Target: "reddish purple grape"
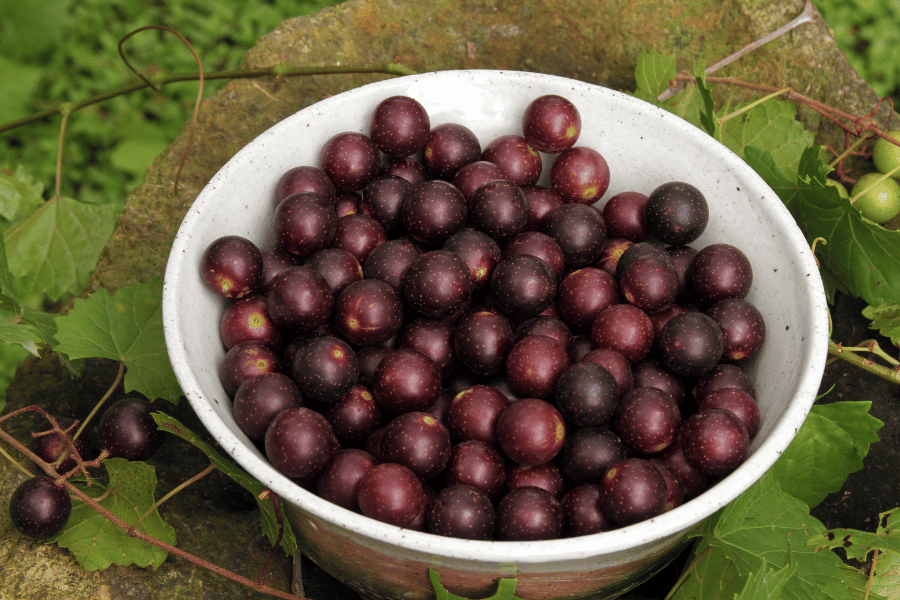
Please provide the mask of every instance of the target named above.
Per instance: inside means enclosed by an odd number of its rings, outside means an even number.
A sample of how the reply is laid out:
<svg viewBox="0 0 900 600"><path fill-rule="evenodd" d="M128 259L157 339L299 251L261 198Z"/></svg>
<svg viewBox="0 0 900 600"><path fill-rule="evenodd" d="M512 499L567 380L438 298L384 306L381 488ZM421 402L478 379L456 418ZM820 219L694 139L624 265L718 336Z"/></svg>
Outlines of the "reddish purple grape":
<svg viewBox="0 0 900 600"><path fill-rule="evenodd" d="M452 447L449 460L444 473L445 485L468 485L482 492L492 501L497 499L503 491L507 481L507 468L505 459L496 447L476 439L470 439L458 443Z"/></svg>
<svg viewBox="0 0 900 600"><path fill-rule="evenodd" d="M312 192L321 197L323 202L328 205L334 205L336 198L336 188L328 176L321 168L303 165L292 168L285 172L276 183L273 206L277 206L280 202L290 195L301 192Z"/></svg>
<svg viewBox="0 0 900 600"><path fill-rule="evenodd" d="M425 497L425 491L418 477L405 466L393 463L381 463L369 470L360 480L357 487L357 501L362 514L377 520L402 527L408 527L421 511Z"/></svg>
<svg viewBox="0 0 900 600"><path fill-rule="evenodd" d="M386 342L399 332L403 317L403 308L400 296L389 284L377 279L363 279L347 286L337 297L334 308L334 323L339 333L351 343L361 346L368 346Z"/></svg>
<svg viewBox="0 0 900 600"><path fill-rule="evenodd" d="M464 367L474 374L489 375L498 372L503 366L507 356L515 341L515 334L510 319L496 311L484 309L465 314L460 319L457 325L454 338L454 346L457 359Z"/></svg>
<svg viewBox="0 0 900 600"><path fill-rule="evenodd" d="M453 252L467 265L472 279L474 289L479 289L487 286L494 269L502 257L500 246L496 240L484 232L469 228L465 228L450 236L443 245L443 249Z"/></svg>
<svg viewBox="0 0 900 600"><path fill-rule="evenodd" d="M331 245L336 233L337 217L333 207L323 203L319 195L309 192L300 192L287 197L276 207L273 217L273 225L278 245L285 250L300 257L305 257Z"/></svg>
<svg viewBox="0 0 900 600"><path fill-rule="evenodd" d="M511 404L503 412L498 419L496 428L497 438L501 449L505 455L518 464L525 466L532 466L548 462L558 454L565 441L566 429L562 416L552 404L536 398L525 398Z"/></svg>
<svg viewBox="0 0 900 600"><path fill-rule="evenodd" d="M552 461L534 465L513 465L509 470L506 480L505 493L508 493L514 489L525 487L535 487L545 490L558 500L563 496L566 484L560 471Z"/></svg>
<svg viewBox="0 0 900 600"><path fill-rule="evenodd" d="M522 397L539 398L549 398L553 395L557 381L561 375L571 365L571 360L563 345L552 338L541 335L530 335L516 342L506 357L506 378L511 388Z"/></svg>
<svg viewBox="0 0 900 600"><path fill-rule="evenodd" d="M554 210L565 203L561 196L551 188L540 185L529 185L522 188L528 209L528 219L526 227L530 231L542 231L547 217Z"/></svg>
<svg viewBox="0 0 900 600"><path fill-rule="evenodd" d="M709 245L699 250L692 263L687 274L688 285L703 304L710 305L722 300L732 298L744 298L749 291L753 280L752 267L749 260L741 250L729 244L719 243Z"/></svg>
<svg viewBox="0 0 900 600"><path fill-rule="evenodd" d="M381 426L381 412L370 390L363 385L358 384L351 387L349 391L339 400L328 406L324 415L331 424L334 432L341 443L346 446L361 445Z"/></svg>
<svg viewBox="0 0 900 600"><path fill-rule="evenodd" d="M286 269L273 279L267 298L269 314L276 324L290 332L299 333L308 333L326 323L331 314L334 303L334 295L326 279L318 272L307 266L295 266Z"/></svg>
<svg viewBox="0 0 900 600"><path fill-rule="evenodd" d="M731 298L719 301L706 310L706 314L718 323L723 333L724 339L723 359L732 362L739 362L754 356L762 347L765 340L766 332L765 320L756 306L744 299Z"/></svg>
<svg viewBox="0 0 900 600"><path fill-rule="evenodd" d="M728 410L714 408L697 412L685 421L681 433L681 445L686 460L698 470L710 476L721 476L730 473L742 463L747 456L749 445L749 434L741 419Z"/></svg>
<svg viewBox="0 0 900 600"><path fill-rule="evenodd" d="M727 410L735 414L745 426L751 441L756 434L760 424L761 416L759 407L753 397L746 392L733 388L724 388L710 392L698 403L697 410L700 411L715 408Z"/></svg>
<svg viewBox="0 0 900 600"><path fill-rule="evenodd" d="M307 340L297 351L292 366L292 374L304 398L314 402L331 403L343 397L357 381L359 369L356 354L348 343L339 338L328 335L318 335Z"/></svg>
<svg viewBox="0 0 900 600"><path fill-rule="evenodd" d="M594 321L599 313L611 306L621 302L621 296L619 286L613 277L605 271L594 267L584 267L570 273L560 282L556 298L557 307L563 320L576 331L590 331Z"/></svg>
<svg viewBox="0 0 900 600"><path fill-rule="evenodd" d="M543 95L531 101L524 112L522 122L523 136L533 148L541 152L552 153L558 153L572 147L577 141L581 132L581 118L579 112L572 102L562 96L554 95Z"/></svg>
<svg viewBox="0 0 900 600"><path fill-rule="evenodd" d="M244 381L257 375L276 372L282 372L284 368L283 361L280 355L270 347L257 341L248 341L237 344L227 351L219 365L219 378L226 393L233 396Z"/></svg>
<svg viewBox="0 0 900 600"><path fill-rule="evenodd" d="M312 268L318 272L325 278L335 297L349 284L362 279L364 275L360 262L353 254L342 248L331 247L323 249L308 257L304 264Z"/></svg>
<svg viewBox="0 0 900 600"><path fill-rule="evenodd" d="M460 190L465 198L468 205L477 189L488 182L496 180L512 180L497 164L483 160L476 160L465 165L456 172L451 181L452 184Z"/></svg>
<svg viewBox="0 0 900 600"><path fill-rule="evenodd" d="M626 445L637 453L646 455L659 453L673 442L681 424L681 414L677 403L666 393L656 388L644 387L636 387L622 397L616 411L614 425L615 430Z"/></svg>
<svg viewBox="0 0 900 600"><path fill-rule="evenodd" d="M506 257L518 254L526 254L537 257L546 263L553 273L557 280L562 279L566 265L562 248L554 239L545 233L538 231L525 231L507 242L503 249L503 256Z"/></svg>
<svg viewBox="0 0 900 600"><path fill-rule="evenodd" d="M445 422L452 439L457 442L469 440L477 440L490 445L496 445L496 423L503 410L509 406L510 402L506 396L493 387L481 384L476 384L461 391L454 396L448 408Z"/></svg>
<svg viewBox="0 0 900 600"><path fill-rule="evenodd" d="M369 134L376 147L390 157L403 158L410 156L422 149L430 130L430 120L426 109L416 100L408 96L396 95L382 100L376 107L370 121Z"/></svg>
<svg viewBox="0 0 900 600"><path fill-rule="evenodd" d="M563 151L558 155L551 168L550 179L553 189L562 197L565 202L589 205L593 204L599 200L607 190L610 180L610 172L607 162L601 154L592 148L581 146L575 146Z"/></svg>
<svg viewBox="0 0 900 600"><path fill-rule="evenodd" d="M360 481L368 472L378 464L377 459L369 453L361 449L351 448L344 448L332 454L330 460L316 476L316 490L319 496L339 506L355 512L359 512L357 494Z"/></svg>
<svg viewBox="0 0 900 600"><path fill-rule="evenodd" d="M600 500L601 490L598 484L581 484L568 491L560 501L565 517L565 536L572 537L594 534L614 529L616 525L605 513L600 506Z"/></svg>
<svg viewBox="0 0 900 600"><path fill-rule="evenodd" d="M231 299L244 297L257 291L262 283L263 271L262 253L253 242L240 236L231 235L221 237L212 242L205 250L201 258L200 265L201 278L205 286L217 295Z"/></svg>
<svg viewBox="0 0 900 600"><path fill-rule="evenodd" d="M641 309L629 304L615 304L599 312L592 326L591 333L592 344L596 348L607 348L621 353L631 364L647 356L653 344L655 335L653 326L648 315Z"/></svg>
<svg viewBox="0 0 900 600"><path fill-rule="evenodd" d="M335 235L331 243L332 247L345 250L355 257L360 263L364 262L373 249L388 239L384 229L378 221L369 215L358 213L343 216L337 220Z"/></svg>
<svg viewBox="0 0 900 600"><path fill-rule="evenodd" d="M451 372L455 366L454 335L456 329L451 322L422 318L416 318L402 328L395 347L415 350L429 357L438 369L442 379L446 378Z"/></svg>
<svg viewBox="0 0 900 600"><path fill-rule="evenodd" d="M668 493L665 480L662 475L648 460L637 458L627 458L609 467L601 482L601 505L605 513L620 525L628 525L649 519L664 512Z"/></svg>
<svg viewBox="0 0 900 600"><path fill-rule="evenodd" d="M317 475L328 462L333 454L340 446L328 420L320 413L306 407L299 407L284 410L275 417L267 429L264 439L265 454L274 468L291 479L303 480Z"/></svg>
<svg viewBox="0 0 900 600"><path fill-rule="evenodd" d="M496 138L489 142L482 153L481 159L498 165L517 186L535 185L540 178L543 166L541 157L537 150L530 145L523 136L508 134Z"/></svg>
<svg viewBox="0 0 900 600"><path fill-rule="evenodd" d="M650 236L645 217L645 209L647 201L647 196L639 192L631 191L625 191L614 195L607 200L602 209L602 215L607 229L607 233L610 238L624 239L636 243L645 241Z"/></svg>
<svg viewBox="0 0 900 600"><path fill-rule="evenodd" d="M450 458L452 444L449 433L442 423L427 413L420 411L410 411L397 416L386 425L380 444L380 457L383 462L402 464L410 469L423 481L429 480L444 470Z"/></svg>
<svg viewBox="0 0 900 600"><path fill-rule="evenodd" d="M227 350L242 342L249 341L256 341L275 349L281 349L286 343L286 334L274 321L268 313L268 303L265 296L255 295L238 299L226 307L220 320L220 336L224 346Z"/></svg>
<svg viewBox="0 0 900 600"><path fill-rule="evenodd" d="M403 278L409 268L421 253L413 242L406 238L390 239L374 248L363 263L364 278L381 280L387 283L399 293L402 289Z"/></svg>
<svg viewBox="0 0 900 600"><path fill-rule="evenodd" d="M467 266L455 253L445 250L433 250L420 255L410 266L403 277L402 290L402 297L411 308L426 317L434 319L445 319L456 314L464 308L468 302L473 288L473 282Z"/></svg>
<svg viewBox="0 0 900 600"><path fill-rule="evenodd" d="M373 394L379 406L389 413L396 414L412 411L424 411L431 407L438 398L441 390L441 380L439 371L431 359L420 353L409 349L396 349L382 359L375 371L372 387Z"/></svg>

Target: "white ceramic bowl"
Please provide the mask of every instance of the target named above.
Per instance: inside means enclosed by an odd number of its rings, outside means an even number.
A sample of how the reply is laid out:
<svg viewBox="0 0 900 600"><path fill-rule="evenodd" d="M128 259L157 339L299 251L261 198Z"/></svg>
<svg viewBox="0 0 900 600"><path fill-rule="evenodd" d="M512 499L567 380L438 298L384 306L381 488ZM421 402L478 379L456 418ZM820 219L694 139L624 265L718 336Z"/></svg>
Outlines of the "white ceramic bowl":
<svg viewBox="0 0 900 600"><path fill-rule="evenodd" d="M211 180L191 206L173 243L165 275L163 314L167 350L183 392L207 429L236 462L280 496L287 505L302 550L326 570L368 598L433 598L427 569L434 568L449 591L472 599L493 595L499 577L518 577L517 597L528 599L613 597L651 577L683 548L689 532L760 478L792 440L814 401L824 368L828 340L826 302L817 267L805 239L778 197L741 159L699 129L665 111L616 91L565 78L532 73L479 70L437 72L386 80L339 94L302 110L269 129L236 154ZM472 128L484 146L496 136L521 132L521 115L528 102L542 94L558 94L571 100L581 112L584 128L578 143L598 150L610 164L611 182L604 199L627 189L648 193L661 183L674 180L690 182L704 193L712 208L709 225L695 247L726 241L742 249L752 262L755 278L748 298L764 313L769 333L764 348L748 369L757 384L762 423L746 463L704 494L661 516L617 530L578 538L538 542L481 542L439 537L381 523L340 508L300 488L274 469L234 423L229 399L219 381L216 368L224 353L217 325L225 303L205 289L197 272L201 254L214 239L229 234L245 236L263 247L273 244L270 222L273 190L280 175L292 166L317 164L320 146L335 133L352 130L366 133L370 116L379 101L392 95L409 95L427 108L433 125L454 121Z"/></svg>

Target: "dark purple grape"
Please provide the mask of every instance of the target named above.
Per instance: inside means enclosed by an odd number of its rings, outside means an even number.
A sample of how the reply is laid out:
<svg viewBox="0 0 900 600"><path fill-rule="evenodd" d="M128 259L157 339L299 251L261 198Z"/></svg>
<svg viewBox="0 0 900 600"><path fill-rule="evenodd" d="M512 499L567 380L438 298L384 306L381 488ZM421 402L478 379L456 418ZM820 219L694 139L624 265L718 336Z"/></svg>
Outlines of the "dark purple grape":
<svg viewBox="0 0 900 600"><path fill-rule="evenodd" d="M425 168L419 160L413 157L399 158L388 158L383 162L378 174L382 176L390 175L397 176L407 181L413 185L417 184L426 178L426 172Z"/></svg>
<svg viewBox="0 0 900 600"><path fill-rule="evenodd" d="M680 406L685 399L686 393L684 380L667 368L657 358L645 358L631 365L631 370L635 388L648 387L659 389L669 396Z"/></svg>
<svg viewBox="0 0 900 600"><path fill-rule="evenodd" d="M359 483L366 474L379 463L377 459L369 453L361 449L351 448L346 448L337 451L331 457L329 461L316 476L316 490L319 496L337 505L352 511L359 512L357 497Z"/></svg>
<svg viewBox="0 0 900 600"><path fill-rule="evenodd" d="M525 231L528 217L528 210L524 195L519 186L511 181L500 179L489 181L478 188L474 193L469 203L468 215L469 223L476 228L486 233L501 243Z"/></svg>
<svg viewBox="0 0 900 600"><path fill-rule="evenodd" d="M395 415L412 411L426 411L436 402L441 391L441 380L439 371L430 358L416 351L408 349L396 349L382 359L375 371L372 390L377 403L387 412Z"/></svg>
<svg viewBox="0 0 900 600"><path fill-rule="evenodd" d="M396 343L396 348L406 348L415 350L429 357L438 369L443 380L451 373L455 366L454 336L455 328L451 322L422 318L416 318L402 328Z"/></svg>
<svg viewBox="0 0 900 600"><path fill-rule="evenodd" d="M445 485L467 485L475 488L482 492L493 501L497 499L503 491L507 480L507 468L505 459L496 447L478 439L469 439L458 443L452 447L449 460L444 475Z"/></svg>
<svg viewBox="0 0 900 600"><path fill-rule="evenodd" d="M467 306L473 287L473 282L467 266L455 253L445 250L433 250L420 255L410 266L403 277L402 296L409 307L426 317L434 319L445 319L455 315Z"/></svg>
<svg viewBox="0 0 900 600"><path fill-rule="evenodd" d="M319 335L311 338L298 349L292 365L293 379L297 384L303 397L314 402L329 403L335 402L343 397L357 381L359 369L356 354L348 343L339 338L328 335Z"/></svg>
<svg viewBox="0 0 900 600"><path fill-rule="evenodd" d="M719 301L706 310L706 314L714 319L723 331L724 341L723 359L730 362L739 362L754 356L762 347L765 340L766 330L765 321L760 311L748 300L732 298Z"/></svg>
<svg viewBox="0 0 900 600"><path fill-rule="evenodd" d="M622 271L619 283L622 295L627 302L640 308L650 315L661 312L669 307L675 300L678 290L678 276L674 269L662 261L648 257L633 261Z"/></svg>
<svg viewBox="0 0 900 600"><path fill-rule="evenodd" d="M590 330L598 314L608 307L621 302L621 296L619 286L613 277L606 271L592 267L584 267L570 273L560 282L556 298L556 304L562 320L575 330L586 332Z"/></svg>
<svg viewBox="0 0 900 600"><path fill-rule="evenodd" d="M368 471L359 482L357 489L357 501L363 515L384 522L402 527L408 527L421 511L425 497L425 491L418 477L405 466L393 463L381 463Z"/></svg>
<svg viewBox="0 0 900 600"><path fill-rule="evenodd" d="M27 536L38 539L48 538L59 532L66 524L71 514L71 499L65 488L47 476L37 476L26 480L15 489L10 499L9 512L12 523L17 530Z"/></svg>
<svg viewBox="0 0 900 600"><path fill-rule="evenodd" d="M321 197L323 202L328 205L334 205L336 198L336 188L326 173L321 168L310 166L298 166L288 170L281 176L276 184L273 207L278 205L286 197L299 192L312 192Z"/></svg>
<svg viewBox="0 0 900 600"><path fill-rule="evenodd" d="M377 105L370 121L369 135L379 150L391 157L402 158L412 155L421 150L430 131L430 120L426 109L416 100L408 96L399 95L386 98Z"/></svg>
<svg viewBox="0 0 900 600"><path fill-rule="evenodd" d="M275 324L268 311L268 304L265 296L255 295L238 299L226 307L220 320L220 337L227 350L242 342L249 341L256 341L264 344L274 349L281 349L285 345L286 335L284 331Z"/></svg>
<svg viewBox="0 0 900 600"><path fill-rule="evenodd" d="M595 208L584 204L566 204L554 210L547 218L544 224L543 231L557 242L562 250L567 267L572 269L587 266L599 258L607 237L604 223L600 214Z"/></svg>
<svg viewBox="0 0 900 600"><path fill-rule="evenodd" d="M359 260L347 250L333 247L323 249L308 257L304 264L319 272L326 280L335 298L348 285L363 278L363 270Z"/></svg>
<svg viewBox="0 0 900 600"><path fill-rule="evenodd" d="M388 237L393 238L404 233L401 211L403 202L413 186L408 180L396 175L381 175L372 180L362 189L359 203L361 212L372 217L382 225Z"/></svg>
<svg viewBox="0 0 900 600"><path fill-rule="evenodd" d="M565 203L561 196L551 188L540 185L531 185L522 187L528 209L528 219L526 227L528 231L542 231L547 217L554 210Z"/></svg>
<svg viewBox="0 0 900 600"><path fill-rule="evenodd" d="M481 147L477 137L469 128L458 123L450 122L434 126L426 139L422 152L422 159L426 170L439 178L450 180L460 168L469 163L480 159Z"/></svg>
<svg viewBox="0 0 900 600"><path fill-rule="evenodd" d="M318 272L307 266L295 266L286 269L273 279L267 298L269 313L276 324L290 332L299 333L308 333L326 323L331 314L334 303L334 295L326 279Z"/></svg>
<svg viewBox="0 0 900 600"><path fill-rule="evenodd" d="M738 467L746 458L749 446L749 433L740 418L728 410L714 408L695 413L684 422L681 433L681 444L685 459L698 470L708 475L715 476L726 475Z"/></svg>
<svg viewBox="0 0 900 600"><path fill-rule="evenodd" d="M281 356L269 346L256 341L248 341L237 344L227 351L219 365L219 377L223 387L227 394L233 397L242 383L248 379L260 374L276 372L282 372L284 368Z"/></svg>
<svg viewBox="0 0 900 600"><path fill-rule="evenodd" d="M601 505L605 513L620 525L628 525L649 519L664 512L668 494L666 484L662 474L647 460L638 458L627 458L609 467L601 482Z"/></svg>
<svg viewBox="0 0 900 600"><path fill-rule="evenodd" d="M661 184L649 194L645 209L647 228L654 237L665 244L676 245L686 245L697 239L706 228L709 218L709 206L703 194L693 185L683 182L674 181Z"/></svg>
<svg viewBox="0 0 900 600"><path fill-rule="evenodd" d="M131 460L143 461L154 455L163 443L164 435L151 415L153 409L150 402L143 398L132 397L119 400L107 408L101 417L98 427L98 433L101 445L108 452L110 457L119 457Z"/></svg>
<svg viewBox="0 0 900 600"><path fill-rule="evenodd" d="M571 331L565 323L557 316L547 314L543 314L536 317L529 318L521 323L515 331L516 341L530 335L543 335L554 339L562 345L567 354L571 356L573 348L573 337Z"/></svg>
<svg viewBox="0 0 900 600"><path fill-rule="evenodd" d="M558 500L545 490L537 487L523 487L512 490L501 499L496 509L496 538L502 541L529 541L555 539L562 535L564 524L563 510Z"/></svg>
<svg viewBox="0 0 900 600"><path fill-rule="evenodd" d="M313 477L327 464L333 453L339 449L339 443L327 419L320 413L306 407L299 407L285 410L278 414L269 425L264 438L265 454L274 468L288 477L301 480Z"/></svg>
<svg viewBox="0 0 900 600"><path fill-rule="evenodd" d="M474 290L485 287L489 281L494 269L502 257L502 253L499 245L495 239L483 232L469 228L465 228L450 236L443 245L443 249L453 252L459 256L467 266L472 277Z"/></svg>
<svg viewBox="0 0 900 600"><path fill-rule="evenodd" d="M581 361L573 364L563 371L557 380L554 393L555 403L562 415L569 421L578 427L603 425L615 416L619 393L618 384L610 371L590 361Z"/></svg>
<svg viewBox="0 0 900 600"><path fill-rule="evenodd" d="M561 472L566 479L578 483L599 483L610 466L626 458L627 450L620 438L609 429L601 427L582 427L577 429L568 436L556 459Z"/></svg>
<svg viewBox="0 0 900 600"><path fill-rule="evenodd" d="M326 141L321 149L319 158L322 169L332 181L338 191L354 191L362 189L370 180L377 176L381 163L381 158L378 149L370 137L360 133L350 131L336 134Z"/></svg>
<svg viewBox="0 0 900 600"><path fill-rule="evenodd" d="M556 292L556 278L546 263L537 257L526 254L515 254L505 257L499 262L492 275L489 286L501 310L513 318L525 319L539 315L550 306Z"/></svg>
<svg viewBox="0 0 900 600"><path fill-rule="evenodd" d="M291 378L281 373L267 373L250 378L239 387L235 395L232 410L235 421L243 432L252 440L260 442L264 440L266 430L273 419L283 410L303 406L302 398L299 388Z"/></svg>
<svg viewBox="0 0 900 600"><path fill-rule="evenodd" d="M408 269L421 253L416 246L408 238L390 239L373 249L363 264L364 278L382 280L399 292L402 290L402 281Z"/></svg>
<svg viewBox="0 0 900 600"><path fill-rule="evenodd" d="M559 501L564 493L566 484L560 471L552 461L534 465L513 465L509 470L506 481L505 494L515 489L526 487L535 487L545 490Z"/></svg>
<svg viewBox="0 0 900 600"><path fill-rule="evenodd" d="M481 384L476 384L460 391L453 398L448 408L445 423L455 443L470 440L477 440L493 446L497 445L495 428L499 416L510 403L509 399L494 387Z"/></svg>
<svg viewBox="0 0 900 600"><path fill-rule="evenodd" d="M449 460L452 446L449 433L442 423L427 413L420 411L410 411L397 416L386 425L380 444L380 459L384 462L401 464L409 468L423 481L427 481L443 471Z"/></svg>
<svg viewBox="0 0 900 600"><path fill-rule="evenodd" d="M610 197L603 206L602 213L608 236L615 239L624 239L636 243L645 241L650 236L645 217L646 195L636 191L625 191Z"/></svg>
<svg viewBox="0 0 900 600"><path fill-rule="evenodd" d="M624 443L630 448L640 454L655 454L661 452L673 442L681 424L681 414L677 403L666 393L656 388L644 387L636 387L623 396L616 410L614 428Z"/></svg>
<svg viewBox="0 0 900 600"><path fill-rule="evenodd" d="M381 425L381 412L371 392L366 386L357 384L352 387L341 399L327 407L324 415L329 421L336 436L343 445L347 446L363 444Z"/></svg>
<svg viewBox="0 0 900 600"><path fill-rule="evenodd" d="M724 363L716 366L697 380L692 393L695 401L699 403L710 393L720 389L735 388L745 392L752 397L756 399L756 389L752 379L740 366Z"/></svg>
<svg viewBox="0 0 900 600"><path fill-rule="evenodd" d="M409 236L421 243L432 247L442 244L465 224L468 210L465 198L460 191L451 184L442 180L427 180L412 187L401 205L401 216L402 222Z"/></svg>
<svg viewBox="0 0 900 600"><path fill-rule="evenodd" d="M551 398L555 390L556 383L560 376L571 365L571 359L563 346L553 338L541 335L531 335L517 341L510 351L506 360L506 378L513 391L523 397L532 398Z"/></svg>
<svg viewBox="0 0 900 600"><path fill-rule="evenodd" d="M534 256L544 261L553 273L557 280L562 279L566 265L565 258L562 249L554 239L545 233L537 231L525 231L507 242L503 249L503 256L506 257L518 254L525 254Z"/></svg>
<svg viewBox="0 0 900 600"><path fill-rule="evenodd" d="M428 513L428 531L433 534L455 538L488 541L492 539L495 522L495 510L490 500L483 492L466 485L452 485L441 490L431 503Z"/></svg>
<svg viewBox="0 0 900 600"><path fill-rule="evenodd" d="M466 200L467 204L470 203L474 194L478 188L490 181L499 180L510 180L510 177L495 163L484 160L476 160L465 165L456 172L451 181L451 183L461 191Z"/></svg>
<svg viewBox="0 0 900 600"><path fill-rule="evenodd" d="M729 244L719 243L709 245L699 250L692 263L687 274L688 286L703 304L710 305L722 300L732 298L744 298L749 291L753 280L752 266L749 260L741 250Z"/></svg>
<svg viewBox="0 0 900 600"><path fill-rule="evenodd" d="M565 517L565 536L574 537L608 531L615 528L616 524L605 514L600 506L600 498L601 490L598 484L581 484L568 491L560 501Z"/></svg>
<svg viewBox="0 0 900 600"><path fill-rule="evenodd" d="M55 468L58 473L63 474L67 473L78 465L66 436L54 430L52 426L48 425L33 434L31 450L45 462L53 464L62 457L63 453L67 454ZM91 445L86 435L80 435L74 442L74 446L82 460L90 460ZM60 428L71 438L77 431L76 421L68 418L59 418L57 422Z"/></svg>
<svg viewBox="0 0 900 600"><path fill-rule="evenodd" d="M760 410L754 398L744 391L733 388L723 388L709 393L698 403L697 410L700 411L715 408L727 410L735 414L745 426L751 441L757 433L761 418Z"/></svg>
<svg viewBox="0 0 900 600"><path fill-rule="evenodd" d="M615 304L599 312L592 326L591 333L592 344L596 348L607 348L621 353L631 364L643 358L649 353L655 338L655 331L648 315L639 308L629 304Z"/></svg>
<svg viewBox="0 0 900 600"><path fill-rule="evenodd" d="M697 377L714 368L722 357L724 348L724 337L721 329L714 319L700 312L688 311L671 318L662 329L658 337L657 344L660 358L665 365L678 375L689 377Z"/></svg>
<svg viewBox="0 0 900 600"><path fill-rule="evenodd" d="M343 216L337 220L335 235L332 241L332 247L345 250L355 257L360 263L364 262L371 251L388 239L384 229L378 221L369 215L358 213L354 213Z"/></svg>

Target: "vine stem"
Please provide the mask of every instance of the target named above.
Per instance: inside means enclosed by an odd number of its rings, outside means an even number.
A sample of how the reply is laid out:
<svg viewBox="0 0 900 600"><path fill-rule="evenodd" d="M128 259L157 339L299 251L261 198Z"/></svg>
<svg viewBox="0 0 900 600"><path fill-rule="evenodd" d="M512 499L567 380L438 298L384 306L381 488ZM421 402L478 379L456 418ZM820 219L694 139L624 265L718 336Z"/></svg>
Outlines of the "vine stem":
<svg viewBox="0 0 900 600"><path fill-rule="evenodd" d="M116 378L112 384L80 425L78 429L72 437L73 441L79 437L87 425L96 414L106 401L112 394L122 380L125 372L125 366L123 362L120 362Z"/></svg>
<svg viewBox="0 0 900 600"><path fill-rule="evenodd" d="M157 501L136 521L130 527L128 534L137 527L150 515L166 502L178 493L215 470L217 468L211 463L207 468L177 486Z"/></svg>
<svg viewBox="0 0 900 600"><path fill-rule="evenodd" d="M214 80L268 77L287 77L322 74L366 74L379 73L397 76L412 75L416 72L401 63L392 62L372 65L346 65L290 67L282 63L268 67L217 71L204 73L204 81ZM60 113L67 109L71 112L122 95L149 87L160 87L170 83L199 80L200 75L196 72L153 76L150 80L142 79L76 102L63 103L45 110L0 126L0 133L12 130L24 125L38 121Z"/></svg>
<svg viewBox="0 0 900 600"><path fill-rule="evenodd" d="M871 347L867 346L862 348L845 348L841 345L829 339L828 353L832 356L836 357L892 383L900 384L900 368L900 364L890 367L878 364L869 359L860 356L858 352L865 351L869 351L877 354L874 348L877 347L877 343L873 343ZM890 359L895 363L894 359Z"/></svg>
<svg viewBox="0 0 900 600"><path fill-rule="evenodd" d="M51 465L32 452L0 426L0 437L32 461L60 485L65 487L69 493L81 500L109 521L124 531L128 536L137 538L214 573L246 586L255 591L286 600L311 600L309 599L279 590L237 574L179 548L161 541L129 524L104 507L69 481L67 476L59 475ZM46 411L36 406L29 406L9 413L0 418L0 422L25 412L34 411L46 415ZM100 466L85 462L93 466Z"/></svg>

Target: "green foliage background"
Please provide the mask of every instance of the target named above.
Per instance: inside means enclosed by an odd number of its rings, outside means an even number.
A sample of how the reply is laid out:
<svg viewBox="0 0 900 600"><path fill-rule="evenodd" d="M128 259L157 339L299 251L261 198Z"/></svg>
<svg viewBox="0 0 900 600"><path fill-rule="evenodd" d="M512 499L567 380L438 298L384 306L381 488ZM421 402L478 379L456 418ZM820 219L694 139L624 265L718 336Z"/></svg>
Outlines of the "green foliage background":
<svg viewBox="0 0 900 600"><path fill-rule="evenodd" d="M900 4L896 0L814 0L814 4L819 10L834 33L835 41L845 52L852 66L879 95L891 97L896 107L900 98Z"/></svg>
<svg viewBox="0 0 900 600"><path fill-rule="evenodd" d="M0 125L61 103L78 101L130 82L133 77L118 55L118 41L133 30L153 24L171 27L186 37L203 60L205 70L236 69L245 53L263 36L287 18L312 13L341 0L258 0L254 2L209 2L205 0L49 0L38 1L0 0ZM62 195L92 204L108 204L120 210L130 190L137 186L154 158L176 138L193 111L198 86L197 82L171 84L158 93L148 90L117 97L73 114L68 123L63 158ZM45 200L53 193L60 121L57 117L8 132L0 136L0 169L11 173L21 166L44 191ZM125 43L126 55L137 68L173 72L190 72L198 69L191 53L174 35L153 30L135 35ZM0 344L0 399L26 351L20 347ZM15 219L0 211L0 232L6 232ZM204 84L204 94L212 94L224 81L209 81ZM47 308L47 297L33 297L30 303L36 308Z"/></svg>

